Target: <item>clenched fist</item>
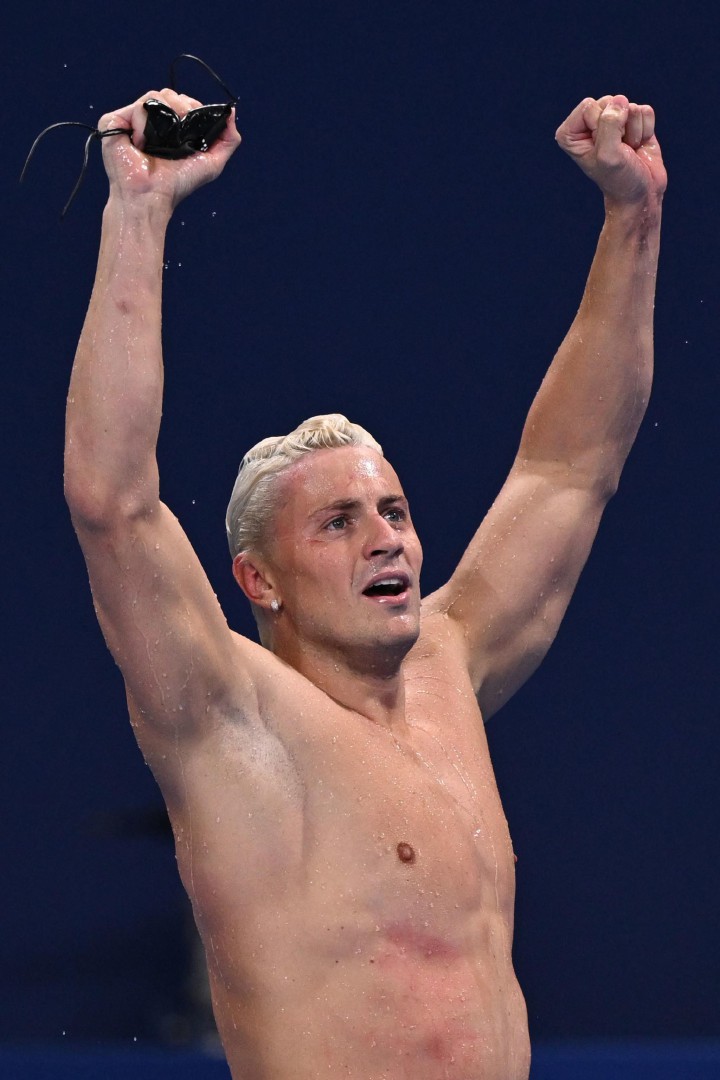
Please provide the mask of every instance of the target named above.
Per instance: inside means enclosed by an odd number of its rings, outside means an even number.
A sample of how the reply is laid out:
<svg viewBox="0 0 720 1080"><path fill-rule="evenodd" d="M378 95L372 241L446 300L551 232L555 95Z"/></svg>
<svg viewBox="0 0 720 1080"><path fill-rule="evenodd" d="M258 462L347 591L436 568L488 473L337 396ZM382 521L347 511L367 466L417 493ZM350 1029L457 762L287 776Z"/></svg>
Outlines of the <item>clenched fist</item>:
<svg viewBox="0 0 720 1080"><path fill-rule="evenodd" d="M234 109L228 119L226 128L206 152L200 152L179 160L168 160L143 154L145 124L148 119L142 104L150 98L162 101L182 117L202 104L198 101L168 88L146 94L130 105L103 116L99 123L100 131L122 127L130 137L114 136L103 139L103 157L112 192L126 200L149 195L166 200L171 209L195 189L215 179L222 171L229 158L239 145L241 140L236 128Z"/></svg>
<svg viewBox="0 0 720 1080"><path fill-rule="evenodd" d="M651 105L631 103L624 95L607 95L598 99L584 98L556 131L556 141L600 187L609 203L633 204L661 198L668 183L659 144L655 136L655 115Z"/></svg>

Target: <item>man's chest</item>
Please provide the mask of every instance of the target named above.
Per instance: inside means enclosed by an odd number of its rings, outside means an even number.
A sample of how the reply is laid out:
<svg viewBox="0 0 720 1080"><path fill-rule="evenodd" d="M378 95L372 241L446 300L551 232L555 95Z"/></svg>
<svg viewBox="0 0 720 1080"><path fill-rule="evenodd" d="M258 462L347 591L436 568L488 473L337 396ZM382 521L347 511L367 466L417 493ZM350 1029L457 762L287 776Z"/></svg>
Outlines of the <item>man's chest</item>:
<svg viewBox="0 0 720 1080"><path fill-rule="evenodd" d="M224 758L222 771L212 768L214 803L206 817L211 828L202 830L215 871L233 881L238 877L263 880L263 889L284 888L289 876L305 882L321 909L326 898L342 908L342 897L370 912L376 903L387 912L389 900L405 915L412 906L427 919L437 896L449 911L495 910L510 918L514 895L514 869L511 843L495 782L482 722L469 681L460 664L430 648L419 651L405 674L405 722L395 730L345 708L295 676L289 689L281 687L267 712L270 718L262 748L255 747L251 769L246 748L239 758L225 739L218 746Z"/></svg>
<svg viewBox="0 0 720 1080"><path fill-rule="evenodd" d="M402 737L376 724L348 722L348 715L328 716L310 742L312 746L304 763L304 855L310 876L319 883L329 879L370 902L375 894L385 910L391 896L405 912L410 898L419 906L438 904L469 910L487 907L511 911L514 894L514 864L510 837L497 790L477 707L459 685L444 683L426 668L424 675L408 683L407 730Z"/></svg>

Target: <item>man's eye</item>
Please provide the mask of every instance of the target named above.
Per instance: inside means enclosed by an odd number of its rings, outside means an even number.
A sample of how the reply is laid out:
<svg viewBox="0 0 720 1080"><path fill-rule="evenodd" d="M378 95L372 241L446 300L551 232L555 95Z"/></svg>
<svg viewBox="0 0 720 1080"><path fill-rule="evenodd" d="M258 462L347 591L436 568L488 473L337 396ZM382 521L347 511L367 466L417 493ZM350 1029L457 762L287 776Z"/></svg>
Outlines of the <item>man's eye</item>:
<svg viewBox="0 0 720 1080"><path fill-rule="evenodd" d="M345 528L347 524L347 519L343 516L339 516L328 522L326 528L332 531L339 531Z"/></svg>
<svg viewBox="0 0 720 1080"><path fill-rule="evenodd" d="M406 514L404 510L400 508L394 508L387 511L385 517L392 522L401 522L405 520Z"/></svg>

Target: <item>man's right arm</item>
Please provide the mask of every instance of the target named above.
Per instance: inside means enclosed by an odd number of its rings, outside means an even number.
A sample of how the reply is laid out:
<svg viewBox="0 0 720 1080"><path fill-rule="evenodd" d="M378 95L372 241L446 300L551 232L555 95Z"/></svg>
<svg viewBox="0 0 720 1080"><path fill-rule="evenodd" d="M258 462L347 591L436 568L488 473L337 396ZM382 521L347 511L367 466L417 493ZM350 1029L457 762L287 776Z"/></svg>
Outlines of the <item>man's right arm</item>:
<svg viewBox="0 0 720 1080"><path fill-rule="evenodd" d="M126 680L134 715L160 730L189 733L210 707L241 688L237 681L247 678L248 707L252 696L249 677L237 672L237 645L192 547L174 516L160 500L156 450L162 403L161 302L164 239L171 212L183 196L217 176L240 140L232 122L212 150L180 162L149 158L140 152L144 114L141 100L101 121L101 128L121 126L133 131L133 142L121 135L102 140L111 193L104 213L100 254L93 293L75 359L68 398L65 468L65 493L88 567L97 614L108 644ZM198 104L164 91L162 97L180 113Z"/></svg>

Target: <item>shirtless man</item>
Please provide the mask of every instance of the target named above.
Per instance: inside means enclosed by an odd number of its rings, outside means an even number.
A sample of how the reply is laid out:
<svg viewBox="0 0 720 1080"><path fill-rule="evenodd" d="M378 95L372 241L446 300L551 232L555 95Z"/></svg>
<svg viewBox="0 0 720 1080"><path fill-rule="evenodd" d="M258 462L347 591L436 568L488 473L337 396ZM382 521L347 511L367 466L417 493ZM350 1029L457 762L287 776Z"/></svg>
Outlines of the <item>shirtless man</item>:
<svg viewBox="0 0 720 1080"><path fill-rule="evenodd" d="M217 176L240 141L231 117L221 140L205 153L176 163L142 155L143 99L102 119L101 126L132 128L133 144L121 135L102 142L110 186L95 286L73 369L67 412L66 493L87 563L99 621L126 681L130 714L140 746L165 796L175 835L178 864L204 942L217 1022L234 1080L381 1080L526 1080L529 1067L528 1017L511 963L514 893L514 854L493 775L483 724L538 666L557 630L647 404L651 378L653 304L664 173L651 107L612 96L582 101L558 130L557 140L604 193L606 217L580 310L532 406L509 478L447 585L420 602L421 549L398 478L367 434L339 420L320 421L275 447L282 469L255 484L266 465L248 462L228 515L235 578L253 605L263 646L232 633L184 532L159 497L155 449L161 412L162 373L160 325L164 233L174 207L192 190ZM199 103L167 90L158 95L181 114Z"/></svg>

